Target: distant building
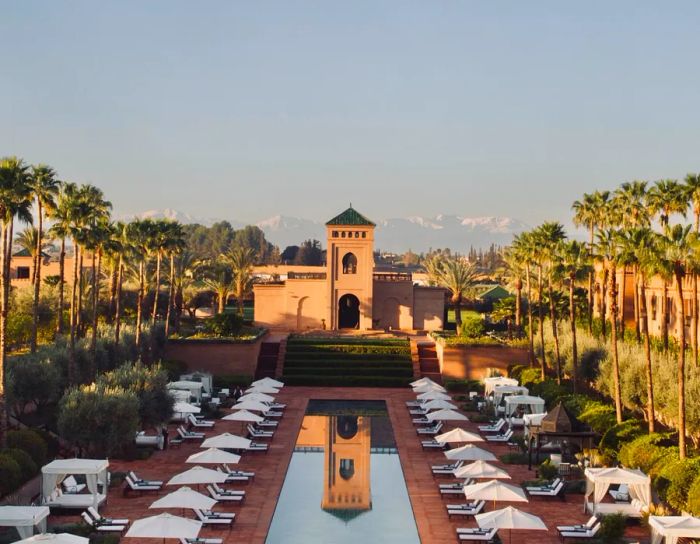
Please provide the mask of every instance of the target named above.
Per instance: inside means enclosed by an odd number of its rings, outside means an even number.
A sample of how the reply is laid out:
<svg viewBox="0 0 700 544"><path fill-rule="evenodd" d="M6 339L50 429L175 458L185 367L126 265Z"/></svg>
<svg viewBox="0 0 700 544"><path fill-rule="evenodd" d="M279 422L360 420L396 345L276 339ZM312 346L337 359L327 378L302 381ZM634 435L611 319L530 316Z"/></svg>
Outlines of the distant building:
<svg viewBox="0 0 700 544"><path fill-rule="evenodd" d="M320 329L350 329L435 330L443 328L444 290L440 288L415 285L410 272L380 271L374 266L374 234L375 224L350 207L327 223L327 262L325 266L269 266L256 268L255 274L268 282L255 283L254 288L255 322L267 327L291 330Z"/></svg>
<svg viewBox="0 0 700 544"><path fill-rule="evenodd" d="M27 249L23 249L13 253L10 264L10 277L12 287L30 286L33 273L34 263L32 257ZM40 272L42 282L47 278L54 276L58 278L60 270L59 258L42 252L42 259ZM66 256L64 264L64 282L71 284L72 282L73 259L72 256Z"/></svg>

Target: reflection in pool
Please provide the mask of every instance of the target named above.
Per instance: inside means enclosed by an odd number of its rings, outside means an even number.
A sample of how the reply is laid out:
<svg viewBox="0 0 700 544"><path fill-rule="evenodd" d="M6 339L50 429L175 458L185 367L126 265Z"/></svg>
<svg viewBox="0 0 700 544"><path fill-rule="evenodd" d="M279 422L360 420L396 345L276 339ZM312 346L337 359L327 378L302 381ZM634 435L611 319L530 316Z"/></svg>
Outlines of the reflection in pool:
<svg viewBox="0 0 700 544"><path fill-rule="evenodd" d="M361 403L354 401L315 404L312 400L303 421L266 542L270 544L319 542L328 543L357 543L359 539L386 542L419 543L418 536L389 420L383 403Z"/></svg>

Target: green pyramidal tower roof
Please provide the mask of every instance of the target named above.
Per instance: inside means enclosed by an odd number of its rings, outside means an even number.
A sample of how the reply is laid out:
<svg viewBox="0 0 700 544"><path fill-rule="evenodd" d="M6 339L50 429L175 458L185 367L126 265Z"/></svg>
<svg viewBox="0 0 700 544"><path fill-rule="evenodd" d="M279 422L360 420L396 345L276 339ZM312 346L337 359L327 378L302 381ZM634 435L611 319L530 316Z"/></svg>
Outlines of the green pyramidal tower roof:
<svg viewBox="0 0 700 544"><path fill-rule="evenodd" d="M374 223L355 210L351 207L350 207L327 222L326 225L348 225L352 226L356 225L375 226L375 223Z"/></svg>

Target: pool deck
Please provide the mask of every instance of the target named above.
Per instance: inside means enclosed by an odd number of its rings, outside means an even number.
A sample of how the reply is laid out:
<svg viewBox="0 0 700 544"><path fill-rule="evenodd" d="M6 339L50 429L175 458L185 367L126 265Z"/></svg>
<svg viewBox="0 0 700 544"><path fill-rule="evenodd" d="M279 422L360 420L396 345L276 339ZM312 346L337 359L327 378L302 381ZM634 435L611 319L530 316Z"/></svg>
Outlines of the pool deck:
<svg viewBox="0 0 700 544"><path fill-rule="evenodd" d="M215 510L237 512L236 520L231 530L206 528L201 531L200 537L220 537L227 543L263 544L265 540L309 399L382 400L386 401L420 538L423 544L457 542L455 528L477 526L473 518L448 519L444 504L448 502L464 502L463 497L444 501L436 488L439 481L449 482L453 478L446 476L437 480L431 475L430 465L445 462L442 452L424 451L404 402L416 398L408 389L285 387L275 399L288 405L267 453L246 453L236 468L255 471L255 480L247 486L226 486L247 491L244 505L233 507L217 504ZM517 544L542 544L559 542L555 525L583 523L589 518L583 512L581 494L572 494L564 500L534 498L528 503L511 503L515 507L541 517L550 531L513 531ZM187 457L201 449L196 439L179 447L156 453L148 459L130 462L115 460L110 462L110 471L135 471L141 478L165 480L193 466L185 463ZM147 509L152 502L171 491L167 486L159 493L123 496L122 487L110 490L107 503L100 512L107 517L128 517L131 521L164 511ZM502 465L513 478L509 483L517 484L525 480L534 478L534 472L521 465ZM217 421L215 429L205 431L208 437L224 432L240 434L244 424L239 422ZM648 540L648 533L638 525L629 526L625 536L639 540ZM476 444L499 455L508 451L507 446L484 442ZM135 544L152 544L153 540L130 538L124 541ZM53 516L53 522L73 521L75 516ZM459 426L475 432L477 424L461 421ZM180 509L168 510L175 515L184 515ZM509 503L498 502L495 508L502 508ZM185 512L185 517L192 517L192 512ZM485 511L494 509L489 503ZM171 437L176 433L171 425Z"/></svg>

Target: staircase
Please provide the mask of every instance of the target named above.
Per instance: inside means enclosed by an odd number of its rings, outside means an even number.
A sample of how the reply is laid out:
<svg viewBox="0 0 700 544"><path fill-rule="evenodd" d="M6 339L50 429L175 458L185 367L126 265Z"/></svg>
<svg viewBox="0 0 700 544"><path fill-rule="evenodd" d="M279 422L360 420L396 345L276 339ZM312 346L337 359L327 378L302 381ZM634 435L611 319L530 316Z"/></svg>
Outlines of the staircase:
<svg viewBox="0 0 700 544"><path fill-rule="evenodd" d="M427 377L438 383L442 383L439 361L434 343L422 343L417 345L421 377Z"/></svg>
<svg viewBox="0 0 700 544"><path fill-rule="evenodd" d="M255 375L255 380L267 377L275 378L276 374L280 347L280 342L262 342L259 353Z"/></svg>

